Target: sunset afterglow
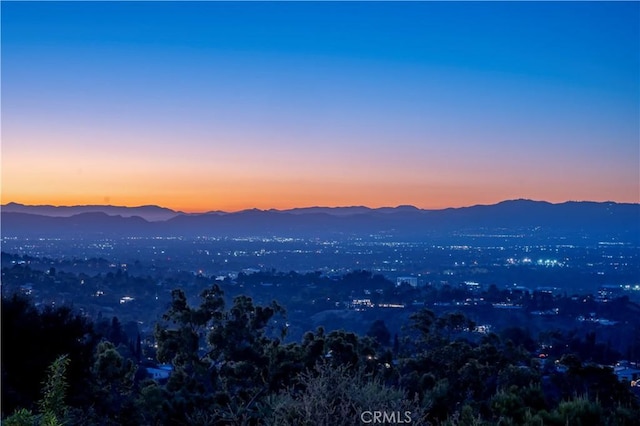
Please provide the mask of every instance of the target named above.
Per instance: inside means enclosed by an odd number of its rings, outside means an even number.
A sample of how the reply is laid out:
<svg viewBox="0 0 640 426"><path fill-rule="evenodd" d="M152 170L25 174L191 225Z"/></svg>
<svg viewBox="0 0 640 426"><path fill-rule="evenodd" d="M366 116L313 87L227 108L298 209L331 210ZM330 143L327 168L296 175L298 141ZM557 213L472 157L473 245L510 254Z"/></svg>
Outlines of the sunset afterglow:
<svg viewBox="0 0 640 426"><path fill-rule="evenodd" d="M511 3L395 3L44 2L2 2L2 203L70 205L77 204L158 205L188 212L327 206L365 205L375 207L409 204L426 209L494 203L505 199L526 198L556 202L571 200L640 202L640 41L640 3Z"/></svg>

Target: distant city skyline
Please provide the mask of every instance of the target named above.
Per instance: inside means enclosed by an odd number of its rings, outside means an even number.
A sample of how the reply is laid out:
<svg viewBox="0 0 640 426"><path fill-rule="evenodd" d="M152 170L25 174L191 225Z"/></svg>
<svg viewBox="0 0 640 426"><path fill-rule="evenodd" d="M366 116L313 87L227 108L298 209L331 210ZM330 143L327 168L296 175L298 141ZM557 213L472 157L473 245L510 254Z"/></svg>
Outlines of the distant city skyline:
<svg viewBox="0 0 640 426"><path fill-rule="evenodd" d="M574 200L640 203L640 2L405 2L280 2L2 2L2 203L66 205L107 204L125 206L156 205L186 212L355 205L373 207L409 205L427 209L468 206L524 198L556 203Z"/></svg>

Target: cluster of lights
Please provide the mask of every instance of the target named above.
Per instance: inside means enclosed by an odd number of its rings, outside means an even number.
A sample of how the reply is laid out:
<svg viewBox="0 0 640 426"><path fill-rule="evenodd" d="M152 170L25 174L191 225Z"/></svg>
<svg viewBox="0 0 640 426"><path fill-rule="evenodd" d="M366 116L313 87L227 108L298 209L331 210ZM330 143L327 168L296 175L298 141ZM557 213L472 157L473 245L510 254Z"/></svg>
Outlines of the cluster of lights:
<svg viewBox="0 0 640 426"><path fill-rule="evenodd" d="M477 333L483 334L487 334L489 333L491 329L491 325L479 325L475 327L473 331Z"/></svg>
<svg viewBox="0 0 640 426"><path fill-rule="evenodd" d="M353 299L352 302L352 307L353 305L356 309L358 311L362 310L366 308L373 308L374 306L370 299Z"/></svg>

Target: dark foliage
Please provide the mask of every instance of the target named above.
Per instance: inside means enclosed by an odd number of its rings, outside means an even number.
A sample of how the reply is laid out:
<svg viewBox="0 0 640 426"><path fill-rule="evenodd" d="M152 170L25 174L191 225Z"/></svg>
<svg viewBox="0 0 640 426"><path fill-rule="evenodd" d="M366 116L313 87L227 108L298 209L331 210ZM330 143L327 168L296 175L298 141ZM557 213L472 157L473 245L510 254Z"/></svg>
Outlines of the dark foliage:
<svg viewBox="0 0 640 426"><path fill-rule="evenodd" d="M89 377L93 351L97 342L90 322L76 313L69 306L57 307L48 306L41 310L37 309L26 297L15 294L8 297L3 297L1 313L2 325L2 352L1 356L2 370L2 410L5 415L13 412L17 407L32 408L41 396L40 392L47 367L60 356L66 354L70 361L67 375L69 384L68 397L69 401L81 404L86 402L87 377Z"/></svg>
<svg viewBox="0 0 640 426"><path fill-rule="evenodd" d="M611 369L588 362L569 352L550 364L537 358L533 339L526 330L512 326L499 334L477 335L474 322L458 311L438 315L426 309L415 312L404 335L394 339L392 352L390 333L381 319L373 323L368 337L344 330L325 331L322 327L304 334L300 342L282 343L286 333L286 312L277 302L259 306L250 297L239 295L227 309L221 289L216 284L201 292L198 305L191 304L183 290L173 290L169 307L155 329L158 362L170 365L171 372L167 380L157 381L143 378L138 336L129 337L116 317L100 323L101 342L91 324L67 307L37 310L28 300L14 295L2 300L3 342L3 417L15 413L9 420L35 415L15 410L22 407L34 410L42 394L47 368L67 353L70 369L55 382L66 389L64 410L55 411L55 418L72 424L137 425L175 424L258 425L329 424L352 424L364 407L408 411L414 421L449 424L587 424L593 420L606 425L632 424L640 412L640 405L627 384L619 382ZM555 334L544 337L570 345L570 336ZM589 334L583 345L596 348L595 337ZM346 281L364 278L358 273L350 276Z"/></svg>

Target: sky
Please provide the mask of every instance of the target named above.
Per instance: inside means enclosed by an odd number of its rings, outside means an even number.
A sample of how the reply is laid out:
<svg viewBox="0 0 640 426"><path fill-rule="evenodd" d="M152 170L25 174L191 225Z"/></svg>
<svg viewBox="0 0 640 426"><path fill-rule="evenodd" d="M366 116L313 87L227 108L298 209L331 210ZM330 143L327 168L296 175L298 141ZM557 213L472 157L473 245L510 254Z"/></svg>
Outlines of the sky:
<svg viewBox="0 0 640 426"><path fill-rule="evenodd" d="M413 205L422 208L460 207L520 198L561 202L572 200L640 202L640 2L491 2L369 2L192 2L1 2L1 6L1 126L2 203L69 205L84 204L141 205L154 204L188 212L321 206L382 206Z"/></svg>

